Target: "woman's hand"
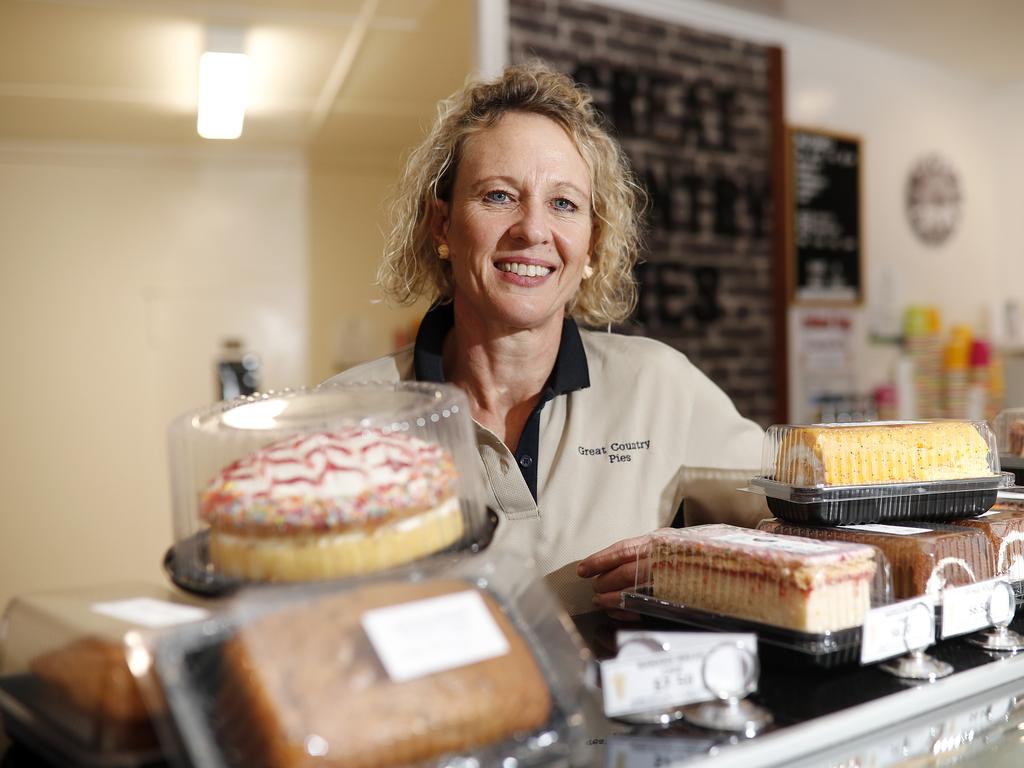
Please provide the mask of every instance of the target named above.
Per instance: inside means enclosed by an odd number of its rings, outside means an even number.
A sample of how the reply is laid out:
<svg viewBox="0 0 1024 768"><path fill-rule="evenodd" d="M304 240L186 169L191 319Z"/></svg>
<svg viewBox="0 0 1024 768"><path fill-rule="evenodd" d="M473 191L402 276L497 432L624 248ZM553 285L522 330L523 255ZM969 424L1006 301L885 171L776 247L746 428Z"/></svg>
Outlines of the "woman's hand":
<svg viewBox="0 0 1024 768"><path fill-rule="evenodd" d="M595 594L593 600L595 606L605 609L612 618L627 620L637 620L641 618L637 613L621 610L621 591L632 590L636 584L638 565L642 567L646 564L646 554L647 536L639 536L617 542L589 556L580 562L577 567L577 575L583 578L591 578ZM645 554L641 560L641 553Z"/></svg>

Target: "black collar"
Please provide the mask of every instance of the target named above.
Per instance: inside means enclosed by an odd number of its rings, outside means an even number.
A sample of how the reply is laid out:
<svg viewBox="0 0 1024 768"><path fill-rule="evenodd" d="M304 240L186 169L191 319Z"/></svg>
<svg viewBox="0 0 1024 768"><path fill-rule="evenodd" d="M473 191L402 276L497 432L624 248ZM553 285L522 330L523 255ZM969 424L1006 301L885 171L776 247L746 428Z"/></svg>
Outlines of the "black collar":
<svg viewBox="0 0 1024 768"><path fill-rule="evenodd" d="M422 319L416 338L414 350L414 372L417 380L439 383L445 382L442 357L444 340L454 323L454 305L450 302L433 306ZM559 349L552 372L546 385L542 400L546 401L565 393L589 387L589 371L585 352L577 325L571 317L565 317L563 324Z"/></svg>

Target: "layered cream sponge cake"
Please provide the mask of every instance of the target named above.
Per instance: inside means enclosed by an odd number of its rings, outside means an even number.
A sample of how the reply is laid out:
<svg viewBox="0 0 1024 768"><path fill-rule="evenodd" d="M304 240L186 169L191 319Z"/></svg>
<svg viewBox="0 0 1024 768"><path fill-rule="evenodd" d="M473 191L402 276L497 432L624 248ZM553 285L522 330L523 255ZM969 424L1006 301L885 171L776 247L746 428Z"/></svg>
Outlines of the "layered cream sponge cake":
<svg viewBox="0 0 1024 768"><path fill-rule="evenodd" d="M456 491L458 476L451 454L440 445L398 433L361 427L339 432L306 433L280 440L240 459L223 469L201 493L200 516L210 526L209 555L214 568L225 574L252 580L299 581L348 576L376 571L410 561L445 548L463 537L464 521Z"/></svg>
<svg viewBox="0 0 1024 768"><path fill-rule="evenodd" d="M773 479L793 486L850 485L950 480L993 476L989 462L990 450L988 442L975 425L968 421L934 421L930 422L899 422L810 426L786 428L779 439Z"/></svg>
<svg viewBox="0 0 1024 768"><path fill-rule="evenodd" d="M873 548L864 545L815 541L803 538L770 534L727 525L716 524L679 530L666 529L652 533L650 561L654 597L680 605L810 633L822 633L861 625L870 604L872 583L876 568Z"/></svg>

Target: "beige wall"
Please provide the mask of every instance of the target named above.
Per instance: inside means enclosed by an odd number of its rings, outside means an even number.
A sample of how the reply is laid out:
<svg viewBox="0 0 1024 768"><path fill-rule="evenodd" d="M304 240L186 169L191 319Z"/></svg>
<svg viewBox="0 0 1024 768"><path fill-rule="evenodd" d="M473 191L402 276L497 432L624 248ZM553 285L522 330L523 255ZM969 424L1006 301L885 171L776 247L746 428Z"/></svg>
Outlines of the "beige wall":
<svg viewBox="0 0 1024 768"><path fill-rule="evenodd" d="M394 184L398 173L397 167L364 168L334 168L320 164L309 171L310 293L310 324L311 380L320 381L350 366L393 351L396 332L416 321L422 313L422 306L400 308L387 305L375 284L376 272L384 246L384 199Z"/></svg>
<svg viewBox="0 0 1024 768"><path fill-rule="evenodd" d="M224 335L241 335L262 355L268 387L304 384L308 373L306 166L299 155L208 155L149 149L2 145L0 151L0 334L0 411L3 481L0 485L0 605L20 592L140 578L160 579L161 558L172 537L165 440L166 425L180 412L212 402L215 390L212 366Z"/></svg>
<svg viewBox="0 0 1024 768"><path fill-rule="evenodd" d="M424 307L397 309L386 306L373 284L383 245L383 199L397 178L401 157L393 151L318 143L311 151L249 152L218 142L199 150L138 145L90 145L0 142L0 362L0 406L2 478L0 485L0 608L15 594L87 584L139 580L163 582L162 556L173 540L165 429L179 413L212 403L215 391L213 367L223 338L238 335L263 358L263 389L313 385L345 366L392 351L396 333L416 322ZM461 2L439 6L447 13L425 22L447 35L442 57L454 64L422 90L420 106L381 120L412 144L433 116L434 101L458 87L472 67L472 17Z"/></svg>

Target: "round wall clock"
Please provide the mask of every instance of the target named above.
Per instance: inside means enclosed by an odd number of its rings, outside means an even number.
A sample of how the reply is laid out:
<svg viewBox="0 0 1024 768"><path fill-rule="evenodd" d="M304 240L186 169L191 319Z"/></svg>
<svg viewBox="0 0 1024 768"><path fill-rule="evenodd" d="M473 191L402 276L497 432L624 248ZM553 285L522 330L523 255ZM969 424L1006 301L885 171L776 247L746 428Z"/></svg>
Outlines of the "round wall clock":
<svg viewBox="0 0 1024 768"><path fill-rule="evenodd" d="M946 241L955 229L960 217L961 195L957 174L949 164L937 155L929 155L916 163L911 169L907 184L906 199L906 211L912 229L924 244L936 246Z"/></svg>

